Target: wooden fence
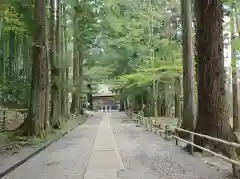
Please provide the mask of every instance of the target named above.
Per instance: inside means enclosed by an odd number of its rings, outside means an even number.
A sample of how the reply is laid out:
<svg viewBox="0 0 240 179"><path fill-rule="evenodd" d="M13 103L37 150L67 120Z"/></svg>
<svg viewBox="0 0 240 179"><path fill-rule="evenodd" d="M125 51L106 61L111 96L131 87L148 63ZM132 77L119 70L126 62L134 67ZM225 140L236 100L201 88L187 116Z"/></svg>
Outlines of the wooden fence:
<svg viewBox="0 0 240 179"><path fill-rule="evenodd" d="M163 133L164 135L164 139L168 140L171 134L173 139L174 138L176 142L176 145L178 145L179 141L183 142L190 145L191 146L190 150L190 154L193 155L194 153L194 148L197 148L209 153L228 162L232 164L232 168L233 176L235 177L239 177L239 171L237 171L237 167L240 168L240 162L238 157L236 153L236 148L240 148L240 144L232 142L228 142L228 141L216 138L210 136L197 133L177 127L176 126L175 131L173 134L168 125L164 125L164 129L161 129L159 125L156 125L156 121L149 118L138 115L130 112L131 114L127 111L127 113L137 124L138 125L142 125L148 130L156 133L159 133L161 137ZM201 146L195 144L194 141L194 136L202 137L203 138L229 146L230 152L231 157L230 158L218 153L212 151L208 149ZM183 138L178 137L178 131L182 131L190 134L190 141L182 139Z"/></svg>
<svg viewBox="0 0 240 179"><path fill-rule="evenodd" d="M1 109L0 107L0 130L4 130L7 129L7 124L9 120L14 120L18 122L15 123L17 123L25 118L27 113L27 109L9 109L3 108ZM17 120L20 120L18 121Z"/></svg>
<svg viewBox="0 0 240 179"><path fill-rule="evenodd" d="M15 123L15 125L10 127L14 127L10 129L12 129L19 126L24 120L25 119L27 115L28 109L14 109L0 108L0 131L8 130L9 124L8 126L9 122ZM86 111L85 115L88 117L88 118L94 115ZM75 120L76 119L76 115L75 114L71 114L71 119Z"/></svg>

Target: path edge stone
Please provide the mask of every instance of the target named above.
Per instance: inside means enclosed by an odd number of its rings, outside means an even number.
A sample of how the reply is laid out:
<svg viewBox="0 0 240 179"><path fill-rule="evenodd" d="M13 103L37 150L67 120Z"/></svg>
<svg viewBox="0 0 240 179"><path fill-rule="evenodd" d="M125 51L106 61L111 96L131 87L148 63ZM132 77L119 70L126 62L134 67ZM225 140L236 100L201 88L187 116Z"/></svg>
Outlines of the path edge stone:
<svg viewBox="0 0 240 179"><path fill-rule="evenodd" d="M0 173L0 178L2 178L17 168L22 165L36 155L39 154L39 153L47 148L55 142L56 142L66 135L67 134L69 133L84 123L90 118L92 117L92 115L88 115L90 116L87 116L83 123L80 123L72 128L70 130L63 133L57 137L47 142L33 152L16 163L12 165L12 166Z"/></svg>

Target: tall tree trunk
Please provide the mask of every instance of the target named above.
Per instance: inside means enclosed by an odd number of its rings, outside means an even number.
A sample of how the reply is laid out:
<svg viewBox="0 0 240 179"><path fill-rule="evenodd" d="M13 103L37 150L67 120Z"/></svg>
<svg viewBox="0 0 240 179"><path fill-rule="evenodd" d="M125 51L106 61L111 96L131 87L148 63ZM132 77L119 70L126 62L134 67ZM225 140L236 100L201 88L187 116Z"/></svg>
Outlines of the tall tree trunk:
<svg viewBox="0 0 240 179"><path fill-rule="evenodd" d="M175 117L178 118L178 123L177 127L178 126L180 125L181 115L181 103L180 99L181 91L181 82L180 77L176 77L174 84L175 88L174 100L175 112Z"/></svg>
<svg viewBox="0 0 240 179"><path fill-rule="evenodd" d="M166 99L165 84L163 82L159 82L159 89L160 93L159 100L159 108L160 106L159 115L161 116L165 116L166 114Z"/></svg>
<svg viewBox="0 0 240 179"><path fill-rule="evenodd" d="M64 56L66 62L68 58L68 47L67 42L68 44L67 39L67 26L66 5L63 5L63 27L64 33L63 31L64 39ZM69 81L69 61L68 61L65 71L65 78L67 85L66 89L65 90L65 98L66 114L68 118L70 117L70 113L69 98L69 91L68 87Z"/></svg>
<svg viewBox="0 0 240 179"><path fill-rule="evenodd" d="M59 106L60 100L59 102L60 91L59 87L60 79L60 72L59 59L60 61L59 54L59 28L59 21L58 6L59 0L57 0L57 7L56 8L55 6L55 1L51 0L51 26L51 42L50 50L51 70L51 108L50 119L50 123L53 128L59 128L60 126L60 122L59 115L60 111ZM55 11L55 7L57 10L57 12ZM56 12L56 16L55 16L55 12ZM55 18L56 17L57 21ZM56 26L55 24L56 21Z"/></svg>
<svg viewBox="0 0 240 179"><path fill-rule="evenodd" d="M50 118L50 110L49 112L50 106L50 84L50 63L49 46L49 38L48 34L49 30L49 20L50 19L46 18L45 25L45 39L46 55L46 72L47 70L46 79L46 88L45 99L46 97L45 104L45 119L44 128L47 129L49 128L50 124L49 122ZM49 11L46 11L45 14L46 17L49 17ZM49 1L47 0L47 5L49 5Z"/></svg>
<svg viewBox="0 0 240 179"><path fill-rule="evenodd" d="M193 131L194 127L194 123L196 118L195 98L194 81L194 66L193 49L192 28L192 12L191 8L192 4L191 0L181 0L182 25L183 31L183 41L182 39L183 47L183 96L184 100L183 107L183 117L182 119L181 128L189 130ZM180 132L179 135L180 137L184 138L188 136L188 134L184 132Z"/></svg>
<svg viewBox="0 0 240 179"><path fill-rule="evenodd" d="M196 14L197 24L197 30L196 35L197 43L198 75L198 114L195 132L211 136L232 142L239 142L232 129L229 123L229 117L227 113L226 95L225 86L225 79L226 79L224 67L223 42L223 29L222 25L223 19L223 9L221 0L214 0L210 1L196 0L195 3ZM208 144L222 150L220 151L230 157L229 148L223 144L216 143L212 141ZM202 146L206 145L207 140L199 137L195 137L195 143Z"/></svg>
<svg viewBox="0 0 240 179"><path fill-rule="evenodd" d="M119 94L121 95L119 95L120 97L120 102L119 111L125 111L124 98L125 95L122 89Z"/></svg>
<svg viewBox="0 0 240 179"><path fill-rule="evenodd" d="M21 60L21 50L22 46L21 37L21 32L20 34L16 34L16 38L15 49L15 64L14 62L15 66L15 77L18 81L19 77L19 70L22 58Z"/></svg>
<svg viewBox="0 0 240 179"><path fill-rule="evenodd" d="M45 5L44 1L40 0L35 0L35 12L34 17L35 21L34 42L32 49L33 51L32 62L33 60L32 67L32 73L31 92L31 96L30 103L28 111L28 115L23 124L24 134L31 135L35 135L43 137L47 136L46 135L46 131L44 123L45 123L46 112L47 112L45 107L46 101L47 81L46 81L48 73L46 65L47 61L45 47Z"/></svg>
<svg viewBox="0 0 240 179"><path fill-rule="evenodd" d="M75 9L73 20L74 27L73 32L74 30L74 37L73 35L74 40L73 49L73 76L74 90L72 94L72 100L71 109L71 113L76 114L78 114L79 110L78 107L79 103L79 99L78 96L77 91L79 76L79 59L78 38L78 18L77 20L78 12L78 6L77 6L73 9Z"/></svg>
<svg viewBox="0 0 240 179"><path fill-rule="evenodd" d="M64 29L64 20L65 22L64 16L65 10L63 2L61 2L60 14L61 14L61 21L60 27L61 25L60 33L61 51L61 68L62 66L61 79L62 83L63 83L61 91L61 114L66 117L67 117L67 109L66 102L67 98L66 93L66 86L67 82L66 77L66 64L67 58L65 58L65 53L66 53L64 44L65 46Z"/></svg>
<svg viewBox="0 0 240 179"><path fill-rule="evenodd" d="M10 31L9 34L9 76L11 79L14 75L14 43L15 35L13 31Z"/></svg>
<svg viewBox="0 0 240 179"><path fill-rule="evenodd" d="M161 100L160 99L161 103L160 109L161 113L160 111L160 116L166 116L166 102L165 95L165 91L162 92L162 97L160 98Z"/></svg>
<svg viewBox="0 0 240 179"><path fill-rule="evenodd" d="M93 103L92 90L92 85L90 84L87 85L89 91L88 92L87 96L88 106L89 104L88 109L93 110Z"/></svg>
<svg viewBox="0 0 240 179"><path fill-rule="evenodd" d="M3 81L5 81L6 77L6 41L4 35L4 28L5 30L4 24L5 26L4 21L2 17L0 24L1 24L0 30L1 28L0 32L1 40L1 49L2 53L1 60L2 58L1 64L1 68L0 70L2 71ZM4 105L4 97L2 94L0 97L0 103L3 103Z"/></svg>
<svg viewBox="0 0 240 179"><path fill-rule="evenodd" d="M59 122L60 124L61 110L61 103L62 105L61 96L61 89L63 85L62 84L61 74L62 64L61 41L61 0L57 0L57 7L56 12L57 16L56 21L56 54L57 58L56 61L58 72L56 73L57 85L57 102L58 100L57 107L57 114Z"/></svg>
<svg viewBox="0 0 240 179"><path fill-rule="evenodd" d="M232 52L231 50L232 56L231 54L232 62L232 92L233 110L233 130L235 131L239 130L239 124L238 103L238 93L237 76L237 65L236 67L237 62L236 53L234 48L233 45L234 40L236 39L235 34L235 4L233 1L232 6L232 11L230 20L231 26L231 40L232 44L231 46Z"/></svg>
<svg viewBox="0 0 240 179"><path fill-rule="evenodd" d="M78 95L78 99L79 107L78 105L79 114L83 115L84 111L83 110L83 96L84 98L83 93L83 65L84 55L83 53L84 47L81 40L79 39L80 41L78 42L80 46L79 49L79 62L78 60L79 66L79 81L78 92L79 90Z"/></svg>
<svg viewBox="0 0 240 179"><path fill-rule="evenodd" d="M129 110L128 99L128 97L126 95L124 102L124 108L125 110Z"/></svg>

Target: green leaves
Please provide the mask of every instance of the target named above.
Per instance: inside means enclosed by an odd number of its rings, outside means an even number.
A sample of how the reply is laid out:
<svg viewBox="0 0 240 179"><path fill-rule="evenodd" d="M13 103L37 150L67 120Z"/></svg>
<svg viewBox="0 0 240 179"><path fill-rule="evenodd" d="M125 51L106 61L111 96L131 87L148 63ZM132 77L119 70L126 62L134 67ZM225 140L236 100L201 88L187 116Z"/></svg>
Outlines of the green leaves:
<svg viewBox="0 0 240 179"><path fill-rule="evenodd" d="M99 52L88 55L86 75L88 79L96 82L97 80L110 85L116 90L126 91L133 89L139 89L132 92L136 92L145 87L150 85L154 80L163 81L171 81L182 72L181 49L181 44L178 42L173 40L172 36L177 34L179 10L180 10L179 2L175 0L155 2L153 12L149 14L147 5L145 1L141 1L117 0L113 1L109 0L104 0L104 7L101 14L97 17L100 19L102 27L99 32L101 36L100 40L98 39L99 48L103 48L103 52L99 53ZM153 34L151 43L152 49L149 49L149 22L154 23ZM150 50L154 51L154 59L149 54Z"/></svg>
<svg viewBox="0 0 240 179"><path fill-rule="evenodd" d="M235 51L239 51L240 49L240 39L238 38L234 39L232 42L233 48Z"/></svg>
<svg viewBox="0 0 240 179"><path fill-rule="evenodd" d="M5 7L1 13L2 13L2 16L4 13L4 22L5 24L4 31L8 31L12 30L17 32L21 32L26 31L26 27L24 23L21 19L21 15L17 12L16 8L15 8L11 6L5 6Z"/></svg>

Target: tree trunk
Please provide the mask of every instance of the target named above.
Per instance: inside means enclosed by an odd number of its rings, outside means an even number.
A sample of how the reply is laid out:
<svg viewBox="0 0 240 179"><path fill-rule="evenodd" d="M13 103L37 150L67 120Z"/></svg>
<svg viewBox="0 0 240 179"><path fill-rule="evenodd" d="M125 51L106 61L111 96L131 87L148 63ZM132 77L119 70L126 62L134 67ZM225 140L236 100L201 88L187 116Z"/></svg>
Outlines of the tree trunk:
<svg viewBox="0 0 240 179"><path fill-rule="evenodd" d="M128 97L126 95L124 102L124 108L125 110L129 110L128 99Z"/></svg>
<svg viewBox="0 0 240 179"><path fill-rule="evenodd" d="M73 48L73 81L74 89L72 95L71 112L72 113L74 114L78 114L79 110L78 106L79 104L79 100L78 96L77 91L79 76L79 60L78 37L78 22L77 18L78 14L78 8L77 6L73 9L75 9L73 20L74 27L73 31L74 31L73 39L74 37Z"/></svg>
<svg viewBox="0 0 240 179"><path fill-rule="evenodd" d="M69 63L67 63L67 66L65 70L66 80L67 85L65 93L66 97L65 96L66 100L66 105L65 103L66 107L66 114L69 119L70 117L70 113L69 98L69 92L68 88L69 80ZM67 40L67 23L66 12L67 14L66 10L66 6L63 6L63 11L64 15L63 13L64 29L64 53L65 51L64 55L66 61L68 58Z"/></svg>
<svg viewBox="0 0 240 179"><path fill-rule="evenodd" d="M49 38L48 34L49 30L49 26L48 22L49 22L48 18L47 19L45 22L45 36L46 58L46 88L45 99L46 97L45 104L45 119L44 128L45 128L47 132L47 130L50 126L49 120L50 118L50 110L49 112L50 106L50 84L49 86L50 82L50 58L48 48L49 50ZM46 11L45 14L47 18L48 16L49 18L49 11ZM49 5L49 1L47 1L47 5Z"/></svg>
<svg viewBox="0 0 240 179"><path fill-rule="evenodd" d="M119 95L120 97L120 102L119 111L125 111L124 98L123 90L122 92L121 90Z"/></svg>
<svg viewBox="0 0 240 179"><path fill-rule="evenodd" d="M232 92L233 110L233 130L235 131L239 130L239 122L238 105L238 94L237 77L237 68L236 63L237 65L236 59L237 61L236 55L235 48L234 50L233 43L236 38L235 35L235 5L236 4L232 3L232 10L230 22L231 24L231 37L232 47L231 45L232 53L231 57L232 59Z"/></svg>
<svg viewBox="0 0 240 179"><path fill-rule="evenodd" d="M210 1L196 0L195 3L196 14L197 24L197 30L196 34L197 44L198 74L198 114L195 132L211 136L232 142L238 142L238 140L229 124L229 118L227 112L225 84L226 77L225 76L224 66L223 43L223 29L222 25L223 19L223 9L221 0L214 0ZM216 143L211 141L209 144L221 150L221 152L229 156L230 149L222 144ZM206 145L207 141L199 137L195 137L195 143L202 146Z"/></svg>
<svg viewBox="0 0 240 179"><path fill-rule="evenodd" d="M57 81L56 80L57 92L57 102L58 100L57 107L57 114L59 122L60 125L61 110L61 106L62 102L61 97L61 90L63 85L62 84L61 73L61 69L64 68L60 65L62 65L61 41L61 0L57 0L57 8L56 15L57 13L56 22L56 55L57 59L56 62L56 66L58 70L56 77Z"/></svg>
<svg viewBox="0 0 240 179"><path fill-rule="evenodd" d="M84 81L83 77L84 79L83 72L83 65L84 55L83 53L84 47L81 40L79 39L78 43L80 47L79 48L79 61L78 59L79 67L79 77L78 82L79 80L78 92L79 90L78 95L78 99L79 107L78 105L79 114L82 115L83 115L84 111L83 110L83 83L84 83L83 79Z"/></svg>
<svg viewBox="0 0 240 179"><path fill-rule="evenodd" d="M189 130L193 131L194 127L194 123L196 118L195 106L194 79L194 65L193 50L192 29L192 15L191 4L192 6L191 0L181 0L182 25L183 31L183 42L182 40L183 46L183 96L184 100L183 107L183 114L182 119L181 128ZM185 138L189 135L188 134L184 132L180 132L179 135L180 137Z"/></svg>
<svg viewBox="0 0 240 179"><path fill-rule="evenodd" d="M162 98L161 96L160 100L161 98L160 103L161 101L160 109L161 113L160 111L160 116L166 116L166 103L165 94L165 90L162 94Z"/></svg>
<svg viewBox="0 0 240 179"><path fill-rule="evenodd" d="M65 58L65 54L66 52L64 46L65 42L64 33L64 13L66 13L64 9L64 5L62 1L60 7L60 20L61 18L60 23L60 36L61 56L61 81L63 85L62 84L61 95L61 112L62 116L68 117L67 116L67 109L66 102L67 98L66 93L66 86L67 82L66 77L66 66L67 58Z"/></svg>
<svg viewBox="0 0 240 179"><path fill-rule="evenodd" d="M124 99L120 99L120 107L119 111L125 111L124 104Z"/></svg>
<svg viewBox="0 0 240 179"><path fill-rule="evenodd" d="M35 22L34 43L32 48L33 52L32 61L33 61L32 66L32 73L31 92L31 96L30 103L28 111L28 115L23 124L24 134L31 135L35 135L39 136L44 137L46 136L45 121L46 112L47 112L45 107L46 101L47 81L46 81L48 73L46 65L47 61L45 47L45 9L45 5L44 1L40 0L35 0L35 14L34 16Z"/></svg>
<svg viewBox="0 0 240 179"><path fill-rule="evenodd" d="M175 117L178 118L178 123L177 127L178 126L180 125L181 115L181 104L180 100L181 90L181 84L180 77L177 77L175 80L175 90L174 99L175 113Z"/></svg>
<svg viewBox="0 0 240 179"><path fill-rule="evenodd" d="M6 75L6 41L4 36L4 32L5 26L3 18L1 20L1 31L0 29L1 33L0 31L1 36L0 34L1 38L0 37L1 41L1 49L2 53L1 60L2 58L1 67L2 75L3 79L2 79L5 83ZM1 93L0 95L0 103L3 104L4 104L4 97Z"/></svg>
<svg viewBox="0 0 240 179"><path fill-rule="evenodd" d="M89 107L88 105L88 109L93 110L93 103L92 92L92 88L91 84L88 84L87 86L89 91L87 95L87 99Z"/></svg>
<svg viewBox="0 0 240 179"><path fill-rule="evenodd" d="M60 123L59 114L60 113L59 106L60 100L59 102L60 91L59 86L60 78L60 74L59 59L60 61L59 54L59 29L59 21L58 6L59 0L57 0L57 5L56 10L57 8L57 14L56 19L57 24L55 26L55 1L53 0L51 0L51 44L50 48L51 68L51 104L50 123L53 128L58 128L60 127Z"/></svg>
<svg viewBox="0 0 240 179"><path fill-rule="evenodd" d="M160 91L159 100L159 105L160 109L159 112L159 116L165 116L166 114L166 97L165 88L165 84L163 82L159 82L159 93Z"/></svg>
<svg viewBox="0 0 240 179"><path fill-rule="evenodd" d="M9 74L10 80L14 75L14 43L15 35L13 31L10 31L9 34Z"/></svg>

